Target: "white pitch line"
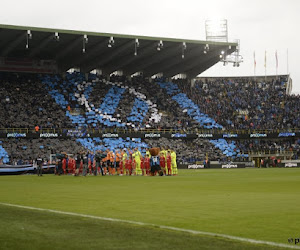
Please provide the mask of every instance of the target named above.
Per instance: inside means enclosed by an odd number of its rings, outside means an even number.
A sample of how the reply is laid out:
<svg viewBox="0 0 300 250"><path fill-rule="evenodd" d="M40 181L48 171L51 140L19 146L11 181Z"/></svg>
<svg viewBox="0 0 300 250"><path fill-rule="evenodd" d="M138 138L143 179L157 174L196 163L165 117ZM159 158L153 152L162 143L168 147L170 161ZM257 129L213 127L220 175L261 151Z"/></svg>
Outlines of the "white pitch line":
<svg viewBox="0 0 300 250"><path fill-rule="evenodd" d="M223 238L233 240L250 243L255 244L262 244L271 246L276 247L288 248L293 249L300 249L300 246L292 245L293 243L290 245L286 244L267 241L258 240L223 234L209 232L193 230L169 226L159 225L148 223L120 219L105 217L90 215L77 213L62 211L35 207L19 205L15 204L5 203L0 202L0 205L21 208L25 209L41 211L54 213L59 214L75 216L80 217L96 219L106 221L119 222L143 226L148 226L175 231L189 233L197 235L204 235Z"/></svg>

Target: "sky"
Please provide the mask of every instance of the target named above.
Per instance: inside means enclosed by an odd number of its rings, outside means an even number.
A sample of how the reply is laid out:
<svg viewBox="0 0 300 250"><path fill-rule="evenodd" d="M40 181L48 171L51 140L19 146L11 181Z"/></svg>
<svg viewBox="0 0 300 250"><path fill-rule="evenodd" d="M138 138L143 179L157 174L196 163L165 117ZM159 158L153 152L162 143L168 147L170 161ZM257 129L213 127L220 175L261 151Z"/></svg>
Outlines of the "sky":
<svg viewBox="0 0 300 250"><path fill-rule="evenodd" d="M224 66L220 62L201 74L203 76L254 76L254 51L256 59L256 76L265 75L264 63L266 50L266 75L276 75L276 67L275 51L277 51L278 59L278 74L289 74L293 80L293 93L300 93L300 71L298 67L298 60L300 44L300 33L297 25L300 21L300 0L211 0L207 1L197 0L112 0L108 1L94 0L75 1L67 0L1 0L0 17L0 24L5 24L90 31L126 34L189 39L205 40L205 20L213 20L226 19L228 23L228 33L229 41L240 40L240 52L244 60L240 67Z"/></svg>

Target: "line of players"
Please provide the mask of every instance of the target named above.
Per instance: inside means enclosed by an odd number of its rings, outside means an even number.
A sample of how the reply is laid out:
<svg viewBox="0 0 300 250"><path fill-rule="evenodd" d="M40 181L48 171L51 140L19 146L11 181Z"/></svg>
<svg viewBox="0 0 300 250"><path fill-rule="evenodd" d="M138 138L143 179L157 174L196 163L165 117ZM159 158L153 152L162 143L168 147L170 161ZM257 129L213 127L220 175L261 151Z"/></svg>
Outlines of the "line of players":
<svg viewBox="0 0 300 250"><path fill-rule="evenodd" d="M132 152L130 149L116 150L114 153L111 149L104 152L100 151L96 151L95 154L91 151L87 152L78 152L74 158L68 158L67 155L57 162L57 174L64 174L71 173L78 177L81 173L83 176L90 175L96 175L101 173L101 175L156 175L160 170L165 175L176 175L178 174L175 151L162 149L159 154L158 160L159 160L160 169L154 168L149 149L143 157L139 150L136 147Z"/></svg>

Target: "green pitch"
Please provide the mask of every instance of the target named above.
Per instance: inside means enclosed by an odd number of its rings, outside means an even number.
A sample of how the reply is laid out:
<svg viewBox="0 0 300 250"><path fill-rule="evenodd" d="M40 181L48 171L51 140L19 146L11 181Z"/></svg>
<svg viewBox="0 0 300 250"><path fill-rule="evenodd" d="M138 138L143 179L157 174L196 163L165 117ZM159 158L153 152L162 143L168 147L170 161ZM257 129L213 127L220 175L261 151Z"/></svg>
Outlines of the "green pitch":
<svg viewBox="0 0 300 250"><path fill-rule="evenodd" d="M214 169L209 170L181 170L179 176L169 177L101 176L78 177L45 175L41 177L27 175L21 176L0 176L0 202L49 209L156 224L200 231L210 232L293 245L287 239L300 237L299 227L300 219L300 169ZM111 222L79 217L11 207L0 205L0 249L41 249L67 249L104 249L159 249L275 249L265 245L257 245L215 237L196 235L157 228L152 226L140 226L117 222Z"/></svg>

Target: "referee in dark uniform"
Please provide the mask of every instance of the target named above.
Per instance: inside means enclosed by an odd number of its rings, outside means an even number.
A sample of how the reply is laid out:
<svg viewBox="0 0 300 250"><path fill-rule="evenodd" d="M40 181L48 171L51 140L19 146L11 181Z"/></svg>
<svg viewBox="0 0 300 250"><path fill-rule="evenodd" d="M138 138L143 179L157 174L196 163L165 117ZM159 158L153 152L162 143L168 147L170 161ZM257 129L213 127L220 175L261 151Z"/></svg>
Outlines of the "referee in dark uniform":
<svg viewBox="0 0 300 250"><path fill-rule="evenodd" d="M43 160L41 156L40 155L36 158L37 168L37 174L38 176L42 176L42 172Z"/></svg>
<svg viewBox="0 0 300 250"><path fill-rule="evenodd" d="M81 156L80 152L78 152L75 159L76 165L76 169L75 176L79 176L79 172L81 163Z"/></svg>

